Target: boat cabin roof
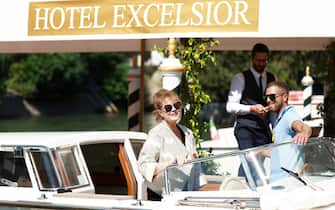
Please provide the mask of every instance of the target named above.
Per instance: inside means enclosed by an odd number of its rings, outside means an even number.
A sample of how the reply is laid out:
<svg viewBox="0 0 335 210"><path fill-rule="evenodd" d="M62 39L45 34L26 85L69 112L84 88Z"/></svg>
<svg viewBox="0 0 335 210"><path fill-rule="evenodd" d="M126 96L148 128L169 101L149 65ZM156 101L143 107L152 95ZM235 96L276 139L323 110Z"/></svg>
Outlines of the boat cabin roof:
<svg viewBox="0 0 335 210"><path fill-rule="evenodd" d="M1 147L10 146L40 146L44 147L53 148L66 145L83 144L87 144L107 141L108 142L112 140L116 142L119 141L121 142L126 139L133 140L137 140L144 141L147 136L145 133L138 132L120 131L94 131L84 132L23 132L18 133L16 132L0 133L0 137L1 141L0 145Z"/></svg>

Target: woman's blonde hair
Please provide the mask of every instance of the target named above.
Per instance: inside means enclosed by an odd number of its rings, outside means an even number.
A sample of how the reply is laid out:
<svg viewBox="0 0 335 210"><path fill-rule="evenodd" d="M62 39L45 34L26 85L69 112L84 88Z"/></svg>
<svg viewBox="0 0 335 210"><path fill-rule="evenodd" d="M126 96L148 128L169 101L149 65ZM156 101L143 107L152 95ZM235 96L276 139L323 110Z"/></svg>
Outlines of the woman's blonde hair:
<svg viewBox="0 0 335 210"><path fill-rule="evenodd" d="M156 121L160 121L163 120L163 119L159 113L160 110L162 109L163 101L168 98L174 100L174 99L180 101L180 99L178 95L173 91L168 90L164 89L160 89L160 90L156 92L153 96L153 105L154 109L153 113L155 116Z"/></svg>

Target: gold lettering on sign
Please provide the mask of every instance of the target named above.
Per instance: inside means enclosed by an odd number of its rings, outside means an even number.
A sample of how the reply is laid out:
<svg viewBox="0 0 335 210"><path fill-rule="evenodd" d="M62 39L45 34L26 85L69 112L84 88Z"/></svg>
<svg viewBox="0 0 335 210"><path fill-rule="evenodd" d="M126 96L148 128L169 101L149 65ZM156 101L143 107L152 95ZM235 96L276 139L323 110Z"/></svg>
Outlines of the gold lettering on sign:
<svg viewBox="0 0 335 210"><path fill-rule="evenodd" d="M29 15L28 34L32 36L39 35L59 35L92 34L128 34L151 33L192 32L254 32L258 30L258 0L206 0L199 1L185 0L181 2L177 2L174 0L163 0L158 3L154 3L149 0L131 0L127 1L119 0L98 0L94 1L86 0L80 1L59 1L31 2L29 5Z"/></svg>
<svg viewBox="0 0 335 210"><path fill-rule="evenodd" d="M103 28L106 26L106 22L99 23L98 16L99 11L101 7L95 6L91 7L68 7L64 8L60 7L48 8L49 7L41 8L36 8L35 11L34 25L33 30L37 31L42 30L56 30L54 31L65 29L91 29L89 28L96 29Z"/></svg>

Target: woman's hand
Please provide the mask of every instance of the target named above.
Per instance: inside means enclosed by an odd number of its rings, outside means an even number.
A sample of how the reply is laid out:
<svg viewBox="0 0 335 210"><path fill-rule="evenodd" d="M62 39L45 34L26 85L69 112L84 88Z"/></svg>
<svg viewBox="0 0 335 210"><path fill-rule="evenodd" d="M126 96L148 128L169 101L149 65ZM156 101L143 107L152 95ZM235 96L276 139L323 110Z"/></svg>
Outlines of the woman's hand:
<svg viewBox="0 0 335 210"><path fill-rule="evenodd" d="M177 155L176 157L176 161L175 162L180 166L187 162L187 159L182 155Z"/></svg>
<svg viewBox="0 0 335 210"><path fill-rule="evenodd" d="M156 175L164 171L167 166L174 164L178 164L180 166L187 162L187 159L182 155L177 155L175 159L173 159L161 162L157 164L155 170L154 174Z"/></svg>

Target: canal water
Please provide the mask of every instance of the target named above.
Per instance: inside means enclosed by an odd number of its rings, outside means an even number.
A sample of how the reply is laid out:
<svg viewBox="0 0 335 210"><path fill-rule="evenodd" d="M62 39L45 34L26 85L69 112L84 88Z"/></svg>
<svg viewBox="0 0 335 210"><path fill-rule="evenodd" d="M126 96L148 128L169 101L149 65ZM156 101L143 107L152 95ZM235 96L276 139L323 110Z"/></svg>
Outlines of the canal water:
<svg viewBox="0 0 335 210"><path fill-rule="evenodd" d="M125 131L128 129L127 112L121 112L114 114L94 114L86 115L66 116L34 117L30 118L12 119L0 119L0 132L11 132L34 131ZM143 121L143 129L146 133L152 126L153 122L151 113L145 113Z"/></svg>
<svg viewBox="0 0 335 210"><path fill-rule="evenodd" d="M128 117L126 112L121 112L116 114L93 114L85 115L63 116L47 116L26 118L14 119L0 119L0 132L26 132L53 131L128 131ZM150 112L144 114L143 123L143 131L147 133L156 123L153 114ZM202 134L202 139L209 139L210 137L208 131Z"/></svg>

